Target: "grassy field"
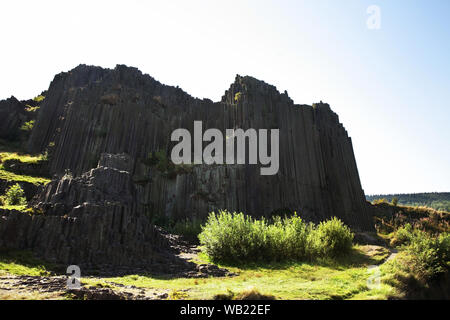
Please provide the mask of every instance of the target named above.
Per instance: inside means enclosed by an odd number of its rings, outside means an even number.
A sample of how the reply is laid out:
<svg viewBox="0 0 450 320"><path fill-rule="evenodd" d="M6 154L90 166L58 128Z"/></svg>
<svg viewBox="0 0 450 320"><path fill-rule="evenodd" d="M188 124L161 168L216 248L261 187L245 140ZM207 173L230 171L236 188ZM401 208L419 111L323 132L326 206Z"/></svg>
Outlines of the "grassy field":
<svg viewBox="0 0 450 320"><path fill-rule="evenodd" d="M46 184L51 181L49 180L51 179L40 177L36 177L16 174L5 170L0 167L0 179L9 181L20 182L25 182L35 184L35 185Z"/></svg>
<svg viewBox="0 0 450 320"><path fill-rule="evenodd" d="M33 155L25 154L17 152L8 152L4 151L6 152L0 152L0 163L4 161L11 160L18 160L23 163L37 163L43 160L44 160L45 156L42 154L37 155Z"/></svg>
<svg viewBox="0 0 450 320"><path fill-rule="evenodd" d="M404 294L399 276L410 277L408 273L399 274L400 270L395 264L399 257L404 257L401 246L399 255L395 256L390 249L384 247L353 245L351 252L345 256L337 259L319 259L313 262L263 263L244 265L233 265L217 264L220 268L225 268L238 275L233 277L187 278L176 278L158 277L145 274L131 274L126 276L105 278L95 277L82 277L82 284L106 287L122 291L123 285L134 286L152 291L169 292L168 299L215 299L221 297L238 297L247 292L256 292L268 297L293 300L312 299L318 300L331 299L378 299L403 298ZM416 228L434 233L441 233L449 230L449 213L425 208L414 208L382 203L377 206L378 212L375 221L380 236L394 247L398 236L396 230L408 222ZM16 252L0 252L0 299L68 299L66 293L44 293L36 291L27 292L1 289L2 277L15 276L36 276L45 277L63 274L64 270L35 258L28 252L14 251ZM24 163L35 163L44 160L44 155L29 155L18 152L0 152L0 179L11 181L32 183L36 185L49 183L49 179L16 174L6 170L1 165L2 161L17 160ZM206 263L214 264L204 253L195 256L193 262L200 264ZM378 272L379 285L371 286L370 281L374 271ZM27 212L27 206L9 206L4 208ZM191 231L191 225L182 227ZM379 268L368 269L372 266L379 266Z"/></svg>
<svg viewBox="0 0 450 320"><path fill-rule="evenodd" d="M34 155L24 154L17 152L9 152L3 151L5 152L0 152L0 179L3 180L18 182L24 182L31 183L36 185L49 183L50 179L42 177L37 177L26 175L17 174L13 172L5 170L2 164L2 162L9 160L17 160L23 163L37 163L44 160L45 156L41 154L39 155Z"/></svg>
<svg viewBox="0 0 450 320"><path fill-rule="evenodd" d="M386 248L371 246L354 246L351 254L339 261L324 261L313 263L291 263L234 267L220 265L239 275L233 277L192 279L194 278L164 278L145 275L129 275L121 277L106 278L88 277L82 278L82 284L116 288L120 285L131 285L146 289L165 291L171 292L168 299L214 299L218 295L233 296L247 291L256 291L263 295L272 296L277 299L289 299L293 300L312 299L386 299L393 296L398 296L396 288L382 282L379 288L370 289L367 282L370 276L368 266L383 263L390 253ZM16 252L8 255L0 255L0 274L27 275L46 276L55 272L53 268L33 258L29 253ZM197 263L210 263L204 255L200 255L193 261Z"/></svg>
<svg viewBox="0 0 450 320"><path fill-rule="evenodd" d="M55 275L61 273L62 269L56 265L44 261L35 257L30 251L12 250L2 250L0 253L0 276L8 274L22 276L20 275L37 276L46 276Z"/></svg>
<svg viewBox="0 0 450 320"><path fill-rule="evenodd" d="M126 285L134 285L138 287L168 289L174 291L184 291L187 299L212 299L217 295L227 295L231 292L236 294L254 289L264 295L271 295L278 299L298 300L309 299L383 299L396 294L395 289L383 283L379 289L370 290L367 285L367 281L370 275L367 266L380 263L388 256L388 251L383 248L371 252L365 247L355 247L351 255L340 262L300 263L275 264L263 266L234 267L222 266L239 275L235 277L198 279L160 279L139 275L132 275L106 280L110 282ZM200 260L206 261L205 257L201 255Z"/></svg>

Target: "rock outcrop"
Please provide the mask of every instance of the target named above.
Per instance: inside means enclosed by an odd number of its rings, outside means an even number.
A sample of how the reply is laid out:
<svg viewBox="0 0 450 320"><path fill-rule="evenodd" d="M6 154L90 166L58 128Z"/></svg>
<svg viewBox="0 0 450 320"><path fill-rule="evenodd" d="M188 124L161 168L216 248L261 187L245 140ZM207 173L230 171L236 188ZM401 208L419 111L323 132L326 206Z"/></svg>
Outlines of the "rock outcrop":
<svg viewBox="0 0 450 320"><path fill-rule="evenodd" d="M124 155L118 155L114 161L110 160L113 156L105 155L97 167L79 177L73 177L68 174L47 184L44 189L33 201L37 213L31 215L15 211L4 211L0 216L0 248L13 249L31 249L38 255L47 260L66 264L91 265L139 265L146 266L167 263L171 256L166 252L169 248L169 242L151 222L148 217L137 212L132 202L134 192L130 172L126 171L129 158ZM114 165L115 161L117 167L106 167L103 165Z"/></svg>
<svg viewBox="0 0 450 320"><path fill-rule="evenodd" d="M25 123L36 119L38 112L40 102L32 100L20 101L13 97L0 101L0 139L15 140L18 142L22 142L27 139L31 130L24 130L22 127Z"/></svg>
<svg viewBox="0 0 450 320"><path fill-rule="evenodd" d="M131 158L125 154L102 154L97 167L75 178L67 171L62 177L53 180L44 187L31 202L34 208L34 213L30 214L14 210L0 209L0 249L30 249L39 257L62 266L77 265L83 268L83 274L94 272L106 276L114 276L141 273L149 273L174 277L190 277L194 278L234 276L235 274L214 265L192 263L189 257L196 251L177 236L168 233L153 224L149 216L144 214L135 201L137 192L130 173L133 163Z"/></svg>
<svg viewBox="0 0 450 320"><path fill-rule="evenodd" d="M71 71L57 75L50 85L28 144L30 152L42 152L49 149L51 155L50 170L52 174L62 174L68 168L77 176L94 168L103 153L117 154L126 152L131 158L129 171L136 186L133 204L141 215L162 215L175 220L193 217L204 218L211 210L226 209L261 216L283 211L296 211L307 220L318 221L335 215L355 229L368 230L373 228L360 182L351 141L336 115L327 104L321 103L311 106L294 104L286 93L279 93L276 88L254 78L237 76L235 81L219 102L191 97L180 89L164 85L134 68L119 65L113 70L81 65ZM223 132L229 128L280 129L280 170L275 176L261 176L259 165L196 165L186 170L167 172L150 162L149 155L156 152L170 153L172 145L170 135L174 129L185 128L192 132L195 120L203 121L203 129L216 128ZM49 198L59 188L53 185L47 188ZM109 177L120 180L120 174ZM59 181L64 185L70 182Z"/></svg>
<svg viewBox="0 0 450 320"><path fill-rule="evenodd" d="M24 105L14 97L4 100L0 101L0 138L4 139L8 139L15 138L20 135L20 127L27 117L25 110Z"/></svg>

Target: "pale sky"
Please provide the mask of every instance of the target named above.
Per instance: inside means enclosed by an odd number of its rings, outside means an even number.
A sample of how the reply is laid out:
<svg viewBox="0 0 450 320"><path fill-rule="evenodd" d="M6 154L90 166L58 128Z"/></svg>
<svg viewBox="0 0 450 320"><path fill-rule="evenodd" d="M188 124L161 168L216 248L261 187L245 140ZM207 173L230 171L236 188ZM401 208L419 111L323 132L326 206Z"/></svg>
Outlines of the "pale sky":
<svg viewBox="0 0 450 320"><path fill-rule="evenodd" d="M236 74L253 76L274 85L282 92L286 89L295 103L310 104L322 100L330 104L351 136L362 184L366 194L450 191L450 126L450 53L450 0L417 1L411 0L343 0L213 1L187 0L173 1L14 1L0 2L1 49L0 54L0 100L13 95L20 99L32 98L47 88L56 73L69 70L81 63L113 68L117 63L134 66L165 84L177 85L193 96L218 101L234 79ZM381 11L381 28L373 31L366 26L368 5L378 5Z"/></svg>

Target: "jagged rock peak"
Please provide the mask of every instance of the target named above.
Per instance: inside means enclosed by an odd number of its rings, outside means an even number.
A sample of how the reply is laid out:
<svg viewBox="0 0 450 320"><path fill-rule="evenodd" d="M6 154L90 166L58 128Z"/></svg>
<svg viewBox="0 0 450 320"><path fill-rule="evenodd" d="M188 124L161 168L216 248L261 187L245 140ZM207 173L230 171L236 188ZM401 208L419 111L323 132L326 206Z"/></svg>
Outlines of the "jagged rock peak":
<svg viewBox="0 0 450 320"><path fill-rule="evenodd" d="M193 97L177 86L170 86L161 83L148 74L144 73L137 68L121 64L116 65L114 69L106 68L91 65L81 64L76 67L66 72L62 72L56 75L50 87L63 80L67 89L79 87L86 87L95 84L103 83L106 85L110 84L118 89L118 86L137 88L141 87L147 90L153 90L158 87L160 91L164 91L171 95L176 94L185 96L185 98L200 101L212 101L208 98L198 99ZM262 94L272 96L285 96L288 100L292 101L288 96L286 91L281 94L276 87L251 76L242 76L237 74L234 81L221 99L222 102L233 104L236 93ZM227 99L229 95L231 98Z"/></svg>
<svg viewBox="0 0 450 320"><path fill-rule="evenodd" d="M371 222L366 210L365 198L360 182L350 138L329 105L321 102L312 106L294 104L287 94L282 94L273 86L249 76L237 76L220 103L192 98L180 89L164 85L134 68L123 66L110 69L81 65L68 73L62 74L53 82L43 103L28 143L30 152L35 153L44 152L51 147L50 174L60 174L69 168L76 176L96 167L103 153L116 154L126 153L131 157L133 165L129 172L135 181L139 181L136 191L141 205L159 214L176 219L207 216L208 212L224 208L234 211L241 211L257 216L268 215L277 210L287 208L301 213L303 217L318 221L331 216L338 216L351 226L371 229ZM199 120L203 121L203 129L216 128L223 131L229 128L279 129L280 168L275 176L261 176L258 167L246 166L241 168L227 167L196 167L191 171L178 174L162 174L152 166L147 166L149 154L162 151L169 155L172 147L170 136L175 129L184 128L193 133L193 122Z"/></svg>
<svg viewBox="0 0 450 320"><path fill-rule="evenodd" d="M238 96L246 97L258 95L270 99L274 99L288 102L289 104L293 104L293 101L289 97L286 90L284 93L280 93L276 87L261 80L255 78L251 76L242 76L237 74L234 81L226 91L221 101L226 103L233 104L238 102Z"/></svg>

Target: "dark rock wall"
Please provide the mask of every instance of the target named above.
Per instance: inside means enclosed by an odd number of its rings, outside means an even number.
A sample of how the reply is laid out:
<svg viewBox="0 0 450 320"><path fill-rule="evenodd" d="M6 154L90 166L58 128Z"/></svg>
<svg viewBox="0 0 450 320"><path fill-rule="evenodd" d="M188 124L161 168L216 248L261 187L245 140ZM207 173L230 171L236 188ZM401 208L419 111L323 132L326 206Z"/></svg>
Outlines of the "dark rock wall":
<svg viewBox="0 0 450 320"><path fill-rule="evenodd" d="M114 205L98 206L87 206L81 205L75 210L79 216L50 216L30 215L15 211L0 212L0 249L31 249L36 254L46 260L65 264L92 265L147 265L159 262L161 258L161 250L168 247L167 243L153 225L131 213L129 208Z"/></svg>
<svg viewBox="0 0 450 320"><path fill-rule="evenodd" d="M13 139L17 138L20 134L20 127L27 119L27 115L24 104L19 101L14 97L4 100L0 101L0 139Z"/></svg>
<svg viewBox="0 0 450 320"><path fill-rule="evenodd" d="M152 266L173 260L174 256L169 253L169 241L151 222L149 217L139 212L133 200L135 193L130 173L124 170L129 162L126 155L117 155L114 161L104 160L95 168L78 177L66 175L47 184L39 194L32 201L36 213L32 215L16 211L0 210L0 249L31 249L36 254L46 260L65 264L92 265L115 265ZM106 159L113 156L105 155ZM116 169L113 162L118 164Z"/></svg>
<svg viewBox="0 0 450 320"><path fill-rule="evenodd" d="M156 214L160 214L177 219L194 216L205 217L210 210L224 209L241 211L258 216L267 215L281 208L294 210L307 219L316 221L333 216L338 216L353 227L361 229L371 229L372 225L361 186L351 143L347 133L327 104L318 104L313 107L304 105L295 105L286 94L280 94L276 88L254 78L238 76L220 102L192 98L180 89L163 85L133 68L118 66L113 70L81 65L69 72L57 75L50 86L28 144L30 152L42 152L51 146L50 172L59 174L68 168L76 175L95 167L102 153L128 153L133 159L133 176L139 183L137 190L137 205ZM170 135L175 128L188 128L192 133L194 120L203 120L203 129L217 128L223 131L228 128L280 129L280 168L278 174L273 176L260 176L259 165L194 165L192 172L169 177L144 164L150 152L171 149Z"/></svg>

